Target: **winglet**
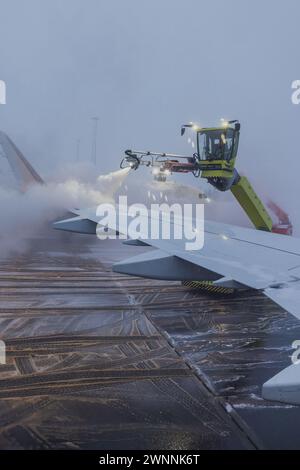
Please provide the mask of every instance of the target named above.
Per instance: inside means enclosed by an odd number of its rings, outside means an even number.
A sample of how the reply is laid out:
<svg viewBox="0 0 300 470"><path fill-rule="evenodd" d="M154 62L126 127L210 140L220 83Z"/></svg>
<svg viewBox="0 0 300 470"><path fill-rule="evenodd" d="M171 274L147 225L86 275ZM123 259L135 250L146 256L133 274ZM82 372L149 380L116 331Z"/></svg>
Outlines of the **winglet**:
<svg viewBox="0 0 300 470"><path fill-rule="evenodd" d="M60 230L78 233L87 234L96 234L96 228L97 224L95 222L91 221L88 219L83 219L79 216L75 217L73 217L68 219L64 219L53 223L53 227L58 230Z"/></svg>
<svg viewBox="0 0 300 470"><path fill-rule="evenodd" d="M16 146L8 136L8 135L1 131L0 132L0 144L3 149L4 155L7 159L10 166L16 178L19 185L21 191L25 191L31 184L44 184L43 180L26 159L20 150Z"/></svg>

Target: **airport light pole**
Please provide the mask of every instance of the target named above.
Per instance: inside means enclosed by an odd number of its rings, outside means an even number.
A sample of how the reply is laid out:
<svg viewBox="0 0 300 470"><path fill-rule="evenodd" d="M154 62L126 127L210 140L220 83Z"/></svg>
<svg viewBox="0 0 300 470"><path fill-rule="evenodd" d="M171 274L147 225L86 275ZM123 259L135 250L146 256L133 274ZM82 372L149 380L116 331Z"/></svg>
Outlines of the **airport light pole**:
<svg viewBox="0 0 300 470"><path fill-rule="evenodd" d="M97 117L92 117L93 125L93 133L92 150L91 159L92 161L95 165L96 167L97 161L97 140L98 128L98 124L99 118Z"/></svg>
<svg viewBox="0 0 300 470"><path fill-rule="evenodd" d="M77 139L76 144L76 161L79 162L80 158L80 139Z"/></svg>

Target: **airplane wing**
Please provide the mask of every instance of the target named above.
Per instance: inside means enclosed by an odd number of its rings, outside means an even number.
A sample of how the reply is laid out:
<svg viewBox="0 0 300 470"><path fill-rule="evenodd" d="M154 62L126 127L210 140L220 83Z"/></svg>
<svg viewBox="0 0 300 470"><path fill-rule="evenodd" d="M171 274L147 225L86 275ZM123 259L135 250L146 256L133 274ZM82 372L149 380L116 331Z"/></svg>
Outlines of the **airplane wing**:
<svg viewBox="0 0 300 470"><path fill-rule="evenodd" d="M42 184L44 183L42 179L26 159L20 150L16 146L8 136L8 135L1 131L0 132L0 145L3 150L3 156L7 158L7 160L16 179L19 187L21 191L25 191L31 184L35 183Z"/></svg>
<svg viewBox="0 0 300 470"><path fill-rule="evenodd" d="M206 221L204 228L204 245L201 250L189 251L185 249L186 239L152 239L142 235L142 244L154 247L156 250L116 263L113 267L114 271L121 273L158 279L175 280L212 280L216 285L243 288L247 287L260 290L267 296L296 317L300 319L300 239L283 235L208 221ZM95 208L83 210L78 210L75 218L60 221L53 224L56 229L87 233L95 233L98 220ZM126 228L117 216L116 222L111 224L108 228L119 233L126 233ZM140 244L140 240L130 242ZM118 211L122 210L119 206Z"/></svg>

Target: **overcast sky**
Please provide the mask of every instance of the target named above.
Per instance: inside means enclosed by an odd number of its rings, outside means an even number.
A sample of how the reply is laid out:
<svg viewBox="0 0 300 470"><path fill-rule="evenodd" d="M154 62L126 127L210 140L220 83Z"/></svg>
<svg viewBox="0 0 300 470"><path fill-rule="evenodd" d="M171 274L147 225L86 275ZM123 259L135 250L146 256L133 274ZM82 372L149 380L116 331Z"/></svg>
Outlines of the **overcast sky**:
<svg viewBox="0 0 300 470"><path fill-rule="evenodd" d="M170 151L184 151L183 142L178 133L181 123L193 120L205 125L216 124L221 117L241 119L242 131L238 168L258 184L259 188L278 195L277 200L287 204L300 198L299 174L300 164L299 138L300 122L300 107L291 103L291 81L300 78L300 35L299 28L300 2L296 0L277 2L269 0L150 0L0 0L0 78L7 83L7 105L0 105L0 127L10 135L42 174L62 162L76 161L76 140L81 138L81 159L90 159L92 128L90 117L99 115L98 165L101 172L117 169L123 149L131 147Z"/></svg>

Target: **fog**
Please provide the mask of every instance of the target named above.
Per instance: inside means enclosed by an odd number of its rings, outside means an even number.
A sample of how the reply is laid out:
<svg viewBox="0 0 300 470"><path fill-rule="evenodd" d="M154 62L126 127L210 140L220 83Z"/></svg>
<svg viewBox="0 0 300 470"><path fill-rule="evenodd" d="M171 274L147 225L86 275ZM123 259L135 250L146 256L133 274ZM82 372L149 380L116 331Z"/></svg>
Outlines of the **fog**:
<svg viewBox="0 0 300 470"><path fill-rule="evenodd" d="M128 174L128 170L124 169L105 175L99 177L96 183L89 182L87 183L82 182L78 179L70 178L61 182L49 182L45 185L36 184L29 187L25 193L21 193L16 189L0 188L0 213L1 217L0 242L0 256L4 257L12 253L25 251L31 238L34 237L42 230L46 223L50 223L57 218L65 215L74 208L96 206L101 203L114 203L114 195Z"/></svg>
<svg viewBox="0 0 300 470"><path fill-rule="evenodd" d="M7 88L7 105L0 105L0 127L14 140L41 175L53 181L53 176L65 180L76 171L82 176L91 159L92 141L92 117L98 116L97 169L93 175L117 170L124 148L134 148L181 152L191 151L179 134L180 124L193 120L205 125L217 124L220 118L238 118L242 125L238 169L249 177L260 195L271 197L289 211L295 226L300 227L298 204L300 193L297 173L300 168L298 142L300 107L291 103L291 82L300 78L298 58L300 2L296 0L282 2L250 0L188 0L184 1L172 0L109 0L1 0L0 59L0 79L5 80ZM184 183L197 185L202 183L190 176L184 176Z"/></svg>

